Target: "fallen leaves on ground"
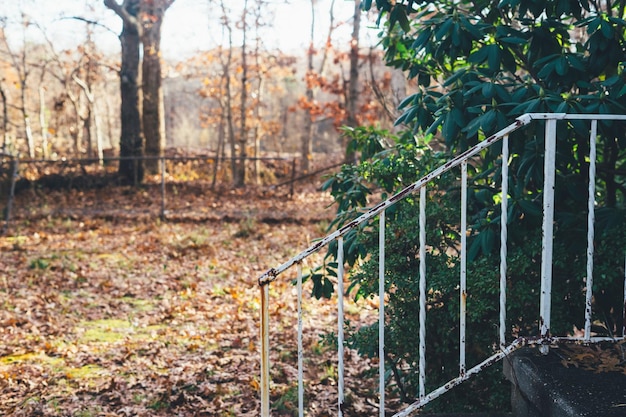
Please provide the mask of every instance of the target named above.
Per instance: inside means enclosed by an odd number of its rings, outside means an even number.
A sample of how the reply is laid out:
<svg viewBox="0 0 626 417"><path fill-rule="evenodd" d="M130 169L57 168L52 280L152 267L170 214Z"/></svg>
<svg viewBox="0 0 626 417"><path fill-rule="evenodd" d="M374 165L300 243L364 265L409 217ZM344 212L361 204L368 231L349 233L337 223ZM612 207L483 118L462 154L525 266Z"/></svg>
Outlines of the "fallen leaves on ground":
<svg viewBox="0 0 626 417"><path fill-rule="evenodd" d="M181 221L159 221L158 216L137 214L152 213L159 200L132 189L134 199L120 201L119 189L61 192L28 191L17 199L9 236L0 237L0 339L0 414L15 416L166 416L259 416L259 365L258 326L260 302L256 280L263 271L284 262L324 233L324 226L332 216L329 196L314 191L302 192L289 199L276 193L239 190L220 195L206 191L187 193L180 187L168 202L171 217L179 220L185 207L194 207L197 214ZM290 276L281 276L271 287L271 360L273 415L292 415L297 406L296 299ZM322 344L319 337L336 327L335 300L318 301L307 298L304 302L306 400L310 416L334 415L337 401L336 351ZM346 415L374 414L377 378L370 363L349 350L346 359ZM346 308L353 324L369 320L368 311Z"/></svg>

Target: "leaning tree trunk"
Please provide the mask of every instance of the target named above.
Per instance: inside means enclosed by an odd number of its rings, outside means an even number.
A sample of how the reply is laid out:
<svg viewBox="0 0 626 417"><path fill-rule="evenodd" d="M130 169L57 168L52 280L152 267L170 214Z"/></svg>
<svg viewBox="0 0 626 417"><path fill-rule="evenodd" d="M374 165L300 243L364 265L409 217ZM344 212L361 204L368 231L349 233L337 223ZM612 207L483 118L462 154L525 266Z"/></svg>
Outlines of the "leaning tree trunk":
<svg viewBox="0 0 626 417"><path fill-rule="evenodd" d="M120 73L121 117L120 157L124 158L142 157L143 151L141 129L141 121L139 109L139 87L138 83L140 58L140 36L136 25L124 20L122 32L120 36L122 55L122 60ZM143 181L143 162L139 159L121 159L119 166L119 174L126 179L136 183Z"/></svg>

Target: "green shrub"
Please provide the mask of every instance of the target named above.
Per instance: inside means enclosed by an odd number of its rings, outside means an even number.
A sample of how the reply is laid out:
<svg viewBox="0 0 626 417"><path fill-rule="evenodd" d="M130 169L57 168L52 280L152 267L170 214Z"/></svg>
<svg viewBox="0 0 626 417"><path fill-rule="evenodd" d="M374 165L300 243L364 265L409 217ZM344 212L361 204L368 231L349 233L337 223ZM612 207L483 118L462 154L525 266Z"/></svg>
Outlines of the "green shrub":
<svg viewBox="0 0 626 417"><path fill-rule="evenodd" d="M456 170L445 174L428 185L426 212L427 316L427 390L437 387L458 375L459 293L460 173ZM386 210L385 285L388 296L386 307L385 362L389 370L388 388L406 402L412 402L418 393L419 273L419 199L417 195L406 198ZM450 159L450 155L430 149L426 140L419 144L409 131L396 136L369 127L346 130L361 158L357 165L346 165L323 185L334 197L339 213L330 228L338 228L362 214L364 208L398 191ZM500 217L498 200L500 191L498 161L491 161L493 169L480 170L480 161L474 161L468 194L469 249L467 271L467 368L485 359L497 349L499 318L499 277ZM541 211L540 188L527 184L520 185L512 174L509 219L507 290L507 338L537 335L538 329L541 257ZM584 318L584 283L586 259L586 232L585 193L578 202L566 192L557 192L558 203L555 224L552 333L562 335L582 327ZM596 307L598 314L620 305L624 275L624 209L598 207L594 288L604 304ZM378 296L378 229L376 221L358 227L344 236L345 260L351 267L349 292L357 299ZM447 394L447 400L434 403L433 409L439 411L507 410L509 389L498 366ZM368 326L350 330L346 342L366 357L378 356L378 323ZM333 290L329 275L336 275L336 241L328 250L326 263L311 275L315 297L329 296ZM565 178L560 176L557 184L564 188ZM383 138L394 143L387 146Z"/></svg>

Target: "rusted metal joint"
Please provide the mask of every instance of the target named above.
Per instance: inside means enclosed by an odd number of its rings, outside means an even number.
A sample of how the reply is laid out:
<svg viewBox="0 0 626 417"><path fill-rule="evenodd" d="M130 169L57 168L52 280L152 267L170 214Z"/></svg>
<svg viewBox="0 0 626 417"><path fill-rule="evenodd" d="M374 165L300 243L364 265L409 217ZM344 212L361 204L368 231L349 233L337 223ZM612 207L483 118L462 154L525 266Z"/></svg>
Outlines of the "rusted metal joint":
<svg viewBox="0 0 626 417"><path fill-rule="evenodd" d="M277 275L278 275L276 269L272 268L271 268L258 278L258 285L260 286L264 286L269 284L276 279Z"/></svg>

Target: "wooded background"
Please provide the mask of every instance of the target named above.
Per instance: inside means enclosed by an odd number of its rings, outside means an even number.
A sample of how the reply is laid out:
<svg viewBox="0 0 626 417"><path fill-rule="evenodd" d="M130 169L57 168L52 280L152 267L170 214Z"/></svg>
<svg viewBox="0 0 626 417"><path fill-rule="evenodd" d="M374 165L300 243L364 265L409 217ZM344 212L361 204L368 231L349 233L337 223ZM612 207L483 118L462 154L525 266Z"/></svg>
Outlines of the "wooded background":
<svg viewBox="0 0 626 417"><path fill-rule="evenodd" d="M302 36L301 42L310 46L297 51L283 51L265 40L275 24L275 14L284 4L258 0L236 2L208 1L200 8L197 1L186 4L189 14L206 13L206 24L216 39L193 39L198 53L178 59L165 58L161 52L162 28L173 0L89 1L72 11L48 6L53 17L44 19L32 10L45 6L34 0L16 5L0 14L0 91L2 114L0 121L1 153L36 159L89 158L101 159L105 156L162 156L166 148L176 148L180 151L238 157L231 160L232 181L239 186L246 183L246 165L242 162L248 157L298 155L301 172L309 172L312 153L344 153L339 127L367 123L389 128L395 119L397 103L410 92L410 86L400 72L386 68L382 63L382 50L360 41L360 28L365 25L358 0L348 15L336 15L335 1L320 3L313 1L300 3L302 14L297 17L301 33L287 33L283 36ZM111 52L107 45L100 45L101 33L114 30L106 26L115 15L121 19L120 52ZM54 28L60 24L71 25L80 36L68 47L68 41L57 36ZM130 160L120 163L119 173L129 179L136 175L136 168ZM156 173L158 169L153 158L140 165L140 181L145 172ZM322 15L329 24L322 32L316 22Z"/></svg>

